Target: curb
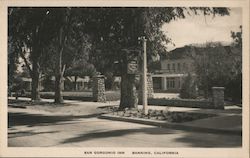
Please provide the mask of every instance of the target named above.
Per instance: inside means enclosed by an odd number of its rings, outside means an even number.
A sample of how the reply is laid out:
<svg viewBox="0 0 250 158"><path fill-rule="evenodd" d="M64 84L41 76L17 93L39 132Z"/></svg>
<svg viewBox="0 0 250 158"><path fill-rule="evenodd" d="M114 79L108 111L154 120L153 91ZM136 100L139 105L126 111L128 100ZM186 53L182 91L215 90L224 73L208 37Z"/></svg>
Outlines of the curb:
<svg viewBox="0 0 250 158"><path fill-rule="evenodd" d="M9 107L15 108L19 108L26 109L28 107L24 106L16 105L12 104L8 104Z"/></svg>
<svg viewBox="0 0 250 158"><path fill-rule="evenodd" d="M109 115L107 114L105 114L98 117L98 118L102 119L106 119L110 120L127 122L136 123L142 124L155 126L167 128L170 128L178 130L184 130L194 132L194 131L199 132L211 133L222 134L234 135L238 135L242 136L242 130L235 130L219 129L209 128L193 126L184 125L179 123L169 123L164 121L152 120L144 119L140 118L124 117Z"/></svg>

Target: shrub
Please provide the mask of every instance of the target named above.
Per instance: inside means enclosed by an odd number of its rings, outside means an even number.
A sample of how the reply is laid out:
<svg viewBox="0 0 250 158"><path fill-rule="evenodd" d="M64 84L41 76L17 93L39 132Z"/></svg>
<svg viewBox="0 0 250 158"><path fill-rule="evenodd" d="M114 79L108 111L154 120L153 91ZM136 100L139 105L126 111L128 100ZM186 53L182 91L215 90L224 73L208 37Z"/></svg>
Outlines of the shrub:
<svg viewBox="0 0 250 158"><path fill-rule="evenodd" d="M191 74L187 74L189 75L185 78L183 85L182 83L182 87L180 91L180 96L181 98L190 99L195 99L197 96L197 87L195 77L194 78Z"/></svg>

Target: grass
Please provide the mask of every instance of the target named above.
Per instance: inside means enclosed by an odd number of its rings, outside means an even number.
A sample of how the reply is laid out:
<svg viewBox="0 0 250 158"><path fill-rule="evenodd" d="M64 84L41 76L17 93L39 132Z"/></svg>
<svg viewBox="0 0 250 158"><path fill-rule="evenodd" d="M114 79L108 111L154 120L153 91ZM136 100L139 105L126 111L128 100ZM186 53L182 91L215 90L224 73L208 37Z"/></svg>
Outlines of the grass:
<svg viewBox="0 0 250 158"><path fill-rule="evenodd" d="M72 100L89 101L93 101L92 94L92 92L90 91L79 91L69 92L63 91L62 94L63 98L67 100ZM105 92L106 96L106 100L109 101L116 101L120 99L120 91L107 91ZM41 98L52 99L54 98L54 92L40 92ZM30 92L26 93L27 98L28 97L32 96L31 95Z"/></svg>

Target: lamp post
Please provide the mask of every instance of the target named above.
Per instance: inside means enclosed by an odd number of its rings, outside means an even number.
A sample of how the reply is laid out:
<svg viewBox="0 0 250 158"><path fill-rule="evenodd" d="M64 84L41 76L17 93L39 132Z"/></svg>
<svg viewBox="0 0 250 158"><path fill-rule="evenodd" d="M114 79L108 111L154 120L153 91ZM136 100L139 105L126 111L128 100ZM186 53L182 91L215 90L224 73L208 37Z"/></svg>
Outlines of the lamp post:
<svg viewBox="0 0 250 158"><path fill-rule="evenodd" d="M148 109L147 94L147 60L146 45L147 40L144 35L141 39L142 39L143 43L143 69L142 80L143 84L142 85L142 98L143 108L143 112L146 116L148 113Z"/></svg>

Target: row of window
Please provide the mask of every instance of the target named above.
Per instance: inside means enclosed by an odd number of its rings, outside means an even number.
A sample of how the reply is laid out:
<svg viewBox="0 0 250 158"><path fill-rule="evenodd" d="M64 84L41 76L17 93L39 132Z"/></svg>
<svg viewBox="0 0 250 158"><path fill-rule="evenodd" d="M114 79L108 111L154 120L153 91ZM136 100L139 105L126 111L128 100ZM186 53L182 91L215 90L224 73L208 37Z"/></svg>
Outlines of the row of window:
<svg viewBox="0 0 250 158"><path fill-rule="evenodd" d="M188 64L184 63L180 64L182 63L176 63L178 64L174 63L173 63L171 64L167 64L167 70L173 70L175 73L176 69L177 71L188 70Z"/></svg>
<svg viewBox="0 0 250 158"><path fill-rule="evenodd" d="M181 80L177 80L174 78L167 78L166 83L167 81L167 89L181 88L180 87L181 85L179 84L181 84L180 81ZM179 83L176 85L175 82Z"/></svg>

